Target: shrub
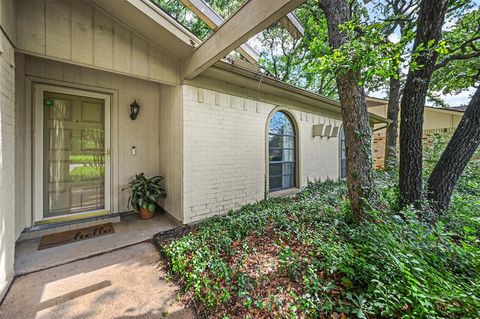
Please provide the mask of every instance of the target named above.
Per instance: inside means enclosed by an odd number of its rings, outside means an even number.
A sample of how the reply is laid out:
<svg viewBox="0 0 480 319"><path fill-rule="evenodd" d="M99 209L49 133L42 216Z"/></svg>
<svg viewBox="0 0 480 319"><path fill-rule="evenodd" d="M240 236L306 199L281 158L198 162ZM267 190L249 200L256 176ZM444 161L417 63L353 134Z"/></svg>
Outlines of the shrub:
<svg viewBox="0 0 480 319"><path fill-rule="evenodd" d="M468 167L458 184L449 213L435 225L427 225L417 219L417 213L412 207L399 211L397 205L397 174L378 172L376 178L381 210L371 212L374 221L356 225L352 221L344 183L329 181L309 184L296 198L269 199L199 224L188 234L163 246L162 251L167 258L170 270L187 291L191 291L210 313L212 317L248 317L321 318L330 316L368 318L388 317L397 318L480 318L480 160L475 159ZM426 167L432 166L431 159L436 158L446 141L435 140L426 157Z"/></svg>

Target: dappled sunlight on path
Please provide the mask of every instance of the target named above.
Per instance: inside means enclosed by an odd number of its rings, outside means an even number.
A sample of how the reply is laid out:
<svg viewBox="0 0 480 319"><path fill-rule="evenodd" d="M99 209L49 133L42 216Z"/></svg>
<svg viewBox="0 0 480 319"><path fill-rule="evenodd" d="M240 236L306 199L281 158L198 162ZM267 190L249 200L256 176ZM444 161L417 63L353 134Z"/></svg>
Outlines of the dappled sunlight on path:
<svg viewBox="0 0 480 319"><path fill-rule="evenodd" d="M82 318L194 318L193 314L176 300L178 287L164 279L165 274L160 267L162 262L158 253L149 242L136 245L93 257L19 277L14 282L0 310L0 319L20 318L24 319L33 318L39 319Z"/></svg>

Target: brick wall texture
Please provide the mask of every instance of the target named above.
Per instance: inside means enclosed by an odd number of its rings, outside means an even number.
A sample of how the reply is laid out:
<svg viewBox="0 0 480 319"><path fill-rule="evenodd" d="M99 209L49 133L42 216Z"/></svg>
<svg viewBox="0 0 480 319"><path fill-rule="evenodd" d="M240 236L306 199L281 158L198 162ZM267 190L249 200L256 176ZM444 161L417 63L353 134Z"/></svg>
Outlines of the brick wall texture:
<svg viewBox="0 0 480 319"><path fill-rule="evenodd" d="M184 193L183 203L184 223L194 222L217 215L225 214L232 209L237 209L246 204L265 199L266 171L266 132L268 117L278 107L271 104L190 86L183 86L184 164L183 171ZM288 106L279 108L288 111L292 116L298 128L299 142L298 155L299 175L299 186L304 186L310 181L338 178L339 167L338 163L339 153L338 138L312 137L312 125L324 123L340 126L342 121L328 118L301 110L298 106L294 109Z"/></svg>
<svg viewBox="0 0 480 319"><path fill-rule="evenodd" d="M15 243L15 152L14 142L15 140L14 128L15 118L14 103L15 99L14 82L15 77L14 60L14 49L0 29L0 301L8 284L13 277L13 271Z"/></svg>
<svg viewBox="0 0 480 319"><path fill-rule="evenodd" d="M386 140L386 134L383 130L377 133L374 133L373 137L374 137L373 141L374 157L374 165L375 169L383 169L384 167L385 154ZM428 129L423 130L423 136L424 143L429 143L429 137L433 136L436 134L452 134L456 128L456 125L455 127ZM399 138L397 138L397 150L399 147L400 142ZM399 155L397 151L397 156Z"/></svg>

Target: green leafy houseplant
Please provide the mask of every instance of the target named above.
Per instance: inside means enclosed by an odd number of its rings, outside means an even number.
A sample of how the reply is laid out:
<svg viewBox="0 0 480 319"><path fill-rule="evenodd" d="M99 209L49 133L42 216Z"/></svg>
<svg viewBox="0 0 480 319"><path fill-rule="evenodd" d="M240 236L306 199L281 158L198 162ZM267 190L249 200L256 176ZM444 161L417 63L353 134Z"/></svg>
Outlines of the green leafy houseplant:
<svg viewBox="0 0 480 319"><path fill-rule="evenodd" d="M161 198L165 198L167 194L166 193L163 187L163 176L155 176L150 178L146 178L143 172L135 176L135 178L129 182L128 187L122 189L122 191L130 189L132 193L128 199L128 209L131 206L137 211L141 213L142 209L149 211L152 215L157 205L157 201Z"/></svg>

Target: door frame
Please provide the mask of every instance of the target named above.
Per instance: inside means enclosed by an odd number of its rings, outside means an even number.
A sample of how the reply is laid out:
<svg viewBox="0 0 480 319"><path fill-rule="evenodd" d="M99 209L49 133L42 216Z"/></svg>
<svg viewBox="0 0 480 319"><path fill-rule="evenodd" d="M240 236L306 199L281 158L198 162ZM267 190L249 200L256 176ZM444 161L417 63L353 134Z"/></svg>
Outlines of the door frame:
<svg viewBox="0 0 480 319"><path fill-rule="evenodd" d="M33 213L34 223L44 221L59 219L67 217L76 217L80 219L84 214L90 216L94 213L111 213L112 184L111 180L112 176L111 171L112 154L111 145L111 103L112 99L110 94L89 91L80 89L48 84L35 83L33 86L33 111L34 115L33 132L33 195ZM44 195L43 182L43 175L44 171L43 166L44 147L43 139L44 121L43 103L45 91L49 92L79 96L94 98L104 100L105 114L104 119L105 123L104 132L105 130L104 144L105 150L110 152L110 156L105 156L105 169L104 182L105 188L104 192L105 200L105 205L104 209L88 211L49 217L44 217L43 204Z"/></svg>

